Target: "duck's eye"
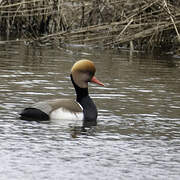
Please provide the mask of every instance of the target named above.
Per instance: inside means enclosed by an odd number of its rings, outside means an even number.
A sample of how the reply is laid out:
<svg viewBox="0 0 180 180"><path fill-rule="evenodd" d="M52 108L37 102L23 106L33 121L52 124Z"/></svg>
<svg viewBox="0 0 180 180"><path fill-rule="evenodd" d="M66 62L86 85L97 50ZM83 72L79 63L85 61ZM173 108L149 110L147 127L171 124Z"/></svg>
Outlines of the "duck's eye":
<svg viewBox="0 0 180 180"><path fill-rule="evenodd" d="M89 76L92 77L93 77L95 73L91 71L88 71Z"/></svg>
<svg viewBox="0 0 180 180"><path fill-rule="evenodd" d="M91 71L83 70L78 71L83 74L86 74L90 76L91 77L95 74Z"/></svg>

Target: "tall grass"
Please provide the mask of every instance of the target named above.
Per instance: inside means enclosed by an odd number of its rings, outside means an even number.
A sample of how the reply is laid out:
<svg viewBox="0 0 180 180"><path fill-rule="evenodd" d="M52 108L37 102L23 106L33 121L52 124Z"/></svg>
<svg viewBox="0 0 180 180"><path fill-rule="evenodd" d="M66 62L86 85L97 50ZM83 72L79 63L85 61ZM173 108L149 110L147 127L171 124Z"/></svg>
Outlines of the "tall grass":
<svg viewBox="0 0 180 180"><path fill-rule="evenodd" d="M24 0L0 0L0 32L7 33L8 36L14 33L19 37L31 41L39 41L42 43L55 41L60 45L63 43L73 43L96 44L109 48L130 47L131 49L146 50L152 50L157 47L160 48L169 48L180 42L180 2L173 0L105 0Z"/></svg>

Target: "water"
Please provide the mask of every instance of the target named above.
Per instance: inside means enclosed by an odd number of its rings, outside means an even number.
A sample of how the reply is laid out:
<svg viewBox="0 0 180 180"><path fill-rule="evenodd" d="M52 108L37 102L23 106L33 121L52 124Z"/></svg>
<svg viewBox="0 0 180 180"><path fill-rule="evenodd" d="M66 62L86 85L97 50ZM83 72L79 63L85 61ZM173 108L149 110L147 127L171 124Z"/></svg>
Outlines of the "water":
<svg viewBox="0 0 180 180"><path fill-rule="evenodd" d="M180 59L174 59L168 55L155 57L144 54L136 54L135 52L131 58L127 52L116 52L108 50L107 51L78 46L57 49L50 47L26 47L21 43L12 43L10 44L0 44L0 128L0 168L1 180L36 180L75 179L80 180L88 179L107 180L111 179L116 180L129 180L133 179L144 180L165 180L163 179L175 180L180 178L180 72ZM74 98L74 93L69 76L69 72L73 63L77 60L83 58L93 59L97 68L96 77L104 83L106 87L100 87L94 84L90 85L89 90L99 110L98 125L95 129L91 129L86 133L77 133L72 127L62 126L49 122L43 123L22 121L18 119L18 113L25 107L37 101L55 98L67 97Z"/></svg>

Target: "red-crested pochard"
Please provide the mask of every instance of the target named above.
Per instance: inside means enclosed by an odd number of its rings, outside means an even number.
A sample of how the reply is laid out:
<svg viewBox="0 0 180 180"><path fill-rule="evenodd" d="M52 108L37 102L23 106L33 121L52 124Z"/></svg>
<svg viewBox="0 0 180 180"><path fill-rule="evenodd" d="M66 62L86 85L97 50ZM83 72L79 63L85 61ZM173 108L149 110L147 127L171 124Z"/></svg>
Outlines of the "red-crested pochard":
<svg viewBox="0 0 180 180"><path fill-rule="evenodd" d="M57 99L44 101L33 104L32 106L24 109L20 114L20 118L25 120L29 120L46 121L44 120L61 121L63 120L68 121L68 120L79 121L79 119L82 123L82 126L86 127L89 126L95 126L97 123L97 110L95 105L93 101L90 97L88 91L88 82L93 82L102 86L104 86L105 85L98 80L97 80L94 75L96 70L94 63L92 61L85 59L76 62L72 67L70 77L76 92L76 100L70 99Z"/></svg>

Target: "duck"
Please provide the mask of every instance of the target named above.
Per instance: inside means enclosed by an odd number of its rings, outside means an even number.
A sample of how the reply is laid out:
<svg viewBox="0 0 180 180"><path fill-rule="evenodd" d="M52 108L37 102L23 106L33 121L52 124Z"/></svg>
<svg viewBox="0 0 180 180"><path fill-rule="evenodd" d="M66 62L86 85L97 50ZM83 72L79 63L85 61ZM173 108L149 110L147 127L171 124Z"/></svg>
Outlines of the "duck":
<svg viewBox="0 0 180 180"><path fill-rule="evenodd" d="M88 83L95 83L101 86L105 85L95 77L95 74L96 70L94 62L90 60L86 59L82 59L76 62L75 62L71 69L70 76L71 81L74 87L76 95L76 98L72 99L63 98L61 99L53 99L42 101L35 103L30 106L23 109L21 113L20 114L20 119L26 120L43 121L52 121L59 122L64 121L69 122L81 122L82 127L86 127L95 126L97 125L97 120L98 112L95 104L89 95L88 88Z"/></svg>

